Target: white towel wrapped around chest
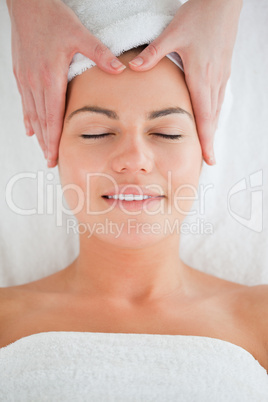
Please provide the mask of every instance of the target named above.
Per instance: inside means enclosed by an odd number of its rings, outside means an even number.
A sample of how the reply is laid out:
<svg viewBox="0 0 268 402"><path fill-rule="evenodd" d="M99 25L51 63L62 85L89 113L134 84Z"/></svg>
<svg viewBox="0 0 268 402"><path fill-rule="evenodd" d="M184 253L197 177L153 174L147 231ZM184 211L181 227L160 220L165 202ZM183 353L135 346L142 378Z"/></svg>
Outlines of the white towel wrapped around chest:
<svg viewBox="0 0 268 402"><path fill-rule="evenodd" d="M65 332L45 332L28 336L0 349L0 400L7 402L15 401L28 402L56 401L69 402L79 401L110 402L156 402L171 401L194 402L268 402L268 379L267 372L251 354L241 347L219 339L196 336L111 333Z"/></svg>

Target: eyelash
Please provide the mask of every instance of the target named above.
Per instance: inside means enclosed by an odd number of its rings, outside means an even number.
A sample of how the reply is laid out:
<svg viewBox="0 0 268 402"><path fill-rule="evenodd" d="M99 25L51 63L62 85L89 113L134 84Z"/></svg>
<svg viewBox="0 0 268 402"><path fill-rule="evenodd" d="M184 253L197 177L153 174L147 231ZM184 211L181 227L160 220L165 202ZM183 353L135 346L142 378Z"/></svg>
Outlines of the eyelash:
<svg viewBox="0 0 268 402"><path fill-rule="evenodd" d="M181 134L177 135L167 135L159 133L155 133L151 134L154 135L162 137L166 139L170 139L172 140L179 139L183 137ZM86 139L89 138L93 139L97 139L101 137L105 137L112 134L109 133L103 133L105 134L93 135L82 134L81 137Z"/></svg>

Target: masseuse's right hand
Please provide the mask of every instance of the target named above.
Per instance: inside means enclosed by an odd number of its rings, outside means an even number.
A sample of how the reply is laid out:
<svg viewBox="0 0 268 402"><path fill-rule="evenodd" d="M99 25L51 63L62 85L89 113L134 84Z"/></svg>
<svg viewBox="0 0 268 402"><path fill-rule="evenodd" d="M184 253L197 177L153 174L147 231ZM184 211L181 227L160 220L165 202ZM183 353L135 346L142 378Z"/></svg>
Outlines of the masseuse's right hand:
<svg viewBox="0 0 268 402"><path fill-rule="evenodd" d="M48 161L48 166L53 167L57 165L58 151L65 108L65 99L67 84L67 76L70 63L75 53L81 53L95 62L98 67L108 73L120 73L122 64L105 45L85 28L73 11L60 0L7 0L7 4L11 21L12 33L12 50L13 70L21 97L26 131L29 136L36 134L40 145ZM110 63L114 61L118 62L118 66Z"/></svg>

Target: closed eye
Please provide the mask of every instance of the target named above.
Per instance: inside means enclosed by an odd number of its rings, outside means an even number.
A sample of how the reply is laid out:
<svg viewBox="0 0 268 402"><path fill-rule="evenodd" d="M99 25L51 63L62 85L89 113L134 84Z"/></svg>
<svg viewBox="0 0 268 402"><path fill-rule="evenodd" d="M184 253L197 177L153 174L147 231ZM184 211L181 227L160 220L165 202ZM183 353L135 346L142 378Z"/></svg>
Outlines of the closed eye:
<svg viewBox="0 0 268 402"><path fill-rule="evenodd" d="M101 134L91 134L93 135L86 134L82 134L81 137L87 139L94 139L103 138L107 136L112 135L111 133L105 133ZM184 136L180 134L178 135L170 135L158 133L152 133L152 135L159 136L168 139L174 140L179 139L183 137Z"/></svg>

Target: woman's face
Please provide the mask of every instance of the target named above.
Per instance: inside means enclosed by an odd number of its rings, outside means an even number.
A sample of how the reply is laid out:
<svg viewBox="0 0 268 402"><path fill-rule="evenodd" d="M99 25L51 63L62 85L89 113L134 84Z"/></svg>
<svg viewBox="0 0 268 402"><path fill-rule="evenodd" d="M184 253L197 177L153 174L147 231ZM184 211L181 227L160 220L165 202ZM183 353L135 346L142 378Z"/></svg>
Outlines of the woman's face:
<svg viewBox="0 0 268 402"><path fill-rule="evenodd" d="M202 160L202 154L195 123L189 94L182 71L171 61L165 57L153 68L145 72L135 72L127 67L124 72L117 75L106 73L96 66L73 79L68 88L66 110L62 135L60 144L58 166L65 199L79 222L92 229L95 223L95 235L111 243L117 243L124 247L142 246L158 241L171 234L168 228L181 223L190 209L197 189ZM152 201L133 201L130 206L129 201L108 201L103 196L109 193L118 194L118 186L127 184L134 186L139 190L139 185L165 197ZM126 65L134 57L133 52L128 52L118 58ZM111 110L106 114L89 111L92 107ZM161 110L172 108L177 113L155 113ZM157 134L179 136L174 139L159 136ZM111 134L94 138L85 136L105 134Z"/></svg>

